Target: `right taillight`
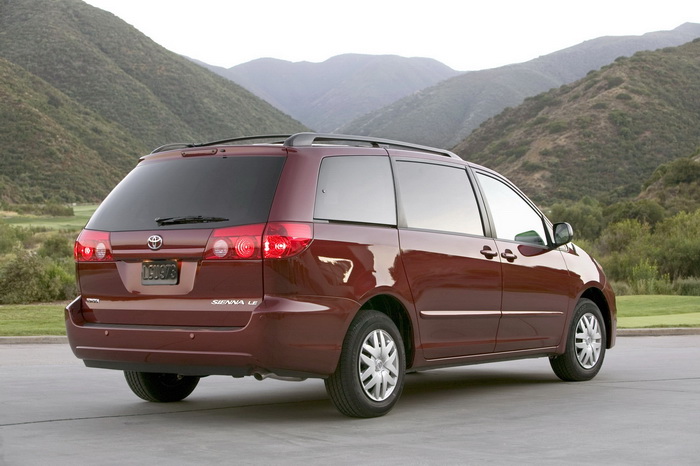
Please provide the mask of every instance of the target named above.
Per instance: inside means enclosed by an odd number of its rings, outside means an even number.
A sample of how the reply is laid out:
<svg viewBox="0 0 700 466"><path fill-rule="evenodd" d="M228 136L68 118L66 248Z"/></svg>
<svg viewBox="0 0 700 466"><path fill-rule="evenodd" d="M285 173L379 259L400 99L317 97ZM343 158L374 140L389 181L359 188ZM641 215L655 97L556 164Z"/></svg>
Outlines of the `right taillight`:
<svg viewBox="0 0 700 466"><path fill-rule="evenodd" d="M76 262L96 262L109 261L113 260L112 251L110 240L110 233L108 232L89 230L83 230L78 237L74 246L74 258Z"/></svg>
<svg viewBox="0 0 700 466"><path fill-rule="evenodd" d="M266 224L250 225L216 229L212 232L205 250L204 258L210 260L249 260L262 258L261 247L261 238Z"/></svg>
<svg viewBox="0 0 700 466"><path fill-rule="evenodd" d="M290 257L300 253L310 244L313 238L313 224L306 223L270 222L267 226L263 238L263 254L265 259L278 259Z"/></svg>
<svg viewBox="0 0 700 466"><path fill-rule="evenodd" d="M217 229L212 232L205 250L204 258L208 260L240 260L281 259L291 257L303 251L309 245L313 238L313 225L309 223L271 222L267 224L258 224Z"/></svg>

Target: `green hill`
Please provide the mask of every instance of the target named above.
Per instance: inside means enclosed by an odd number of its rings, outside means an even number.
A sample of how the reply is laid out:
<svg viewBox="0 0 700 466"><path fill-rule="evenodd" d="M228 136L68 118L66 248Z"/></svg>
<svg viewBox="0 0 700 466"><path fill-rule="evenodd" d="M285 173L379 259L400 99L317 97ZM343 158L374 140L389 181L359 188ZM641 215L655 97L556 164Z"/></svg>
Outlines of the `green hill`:
<svg viewBox="0 0 700 466"><path fill-rule="evenodd" d="M0 154L0 201L12 203L19 202L39 203L50 200L98 200L119 181L121 175L134 166L139 156L148 148L117 125L106 120L96 113L80 105L52 86L18 66L0 58L0 140L4 149Z"/></svg>
<svg viewBox="0 0 700 466"><path fill-rule="evenodd" d="M696 156L678 159L658 167L646 183L643 192L638 196L638 200L646 200L655 201L664 208L666 212L673 214L683 211L690 212L700 209L700 155L696 151Z"/></svg>
<svg viewBox="0 0 700 466"><path fill-rule="evenodd" d="M535 200L546 205L561 200L577 200L584 196L605 197L610 201L639 193L642 184L660 165L695 153L700 144L700 39L682 46L651 52L640 52L629 58L622 58L576 82L527 99L518 107L506 110L483 124L454 149L463 158L497 169L512 179Z"/></svg>
<svg viewBox="0 0 700 466"><path fill-rule="evenodd" d="M101 199L115 179L119 179L144 151L168 142L201 141L251 134L292 132L305 129L303 125L235 84L163 48L115 16L76 0L13 0L0 3L0 57L24 68L25 72L3 64L2 115L13 123L1 131L0 145L17 149L20 153L0 155L2 170L0 194L4 200L20 202L53 197L63 201L92 201ZM93 167L92 178L105 178L92 181L79 170L68 176L64 165L51 162L54 152L66 154L78 164L85 157L84 167ZM37 138L16 135L23 127L41 136ZM40 172L31 174L25 170L30 166ZM33 159L33 164L10 159ZM19 105L20 112L8 104L12 101ZM74 126L74 132L66 132L64 126ZM75 128L82 117L84 129ZM128 164L122 157L130 153ZM40 100L50 101L49 105L42 105ZM49 186L39 180L50 180Z"/></svg>

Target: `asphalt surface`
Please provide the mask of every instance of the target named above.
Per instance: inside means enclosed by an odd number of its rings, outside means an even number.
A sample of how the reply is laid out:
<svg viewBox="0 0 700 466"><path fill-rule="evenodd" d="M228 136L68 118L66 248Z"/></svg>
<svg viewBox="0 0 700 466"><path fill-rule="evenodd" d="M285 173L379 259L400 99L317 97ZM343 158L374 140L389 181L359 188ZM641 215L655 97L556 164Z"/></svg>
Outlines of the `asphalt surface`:
<svg viewBox="0 0 700 466"><path fill-rule="evenodd" d="M145 403L130 392L120 372L85 368L64 343L0 345L0 465L253 464L411 465L416 464L698 464L700 449L700 335L671 336L619 337L617 346L607 353L602 371L592 382L562 383L553 374L546 359L525 360L432 371L409 375L403 396L393 411L379 419L361 420L345 418L336 411L328 399L321 380L310 380L297 383L224 377L205 378L186 401L170 404Z"/></svg>

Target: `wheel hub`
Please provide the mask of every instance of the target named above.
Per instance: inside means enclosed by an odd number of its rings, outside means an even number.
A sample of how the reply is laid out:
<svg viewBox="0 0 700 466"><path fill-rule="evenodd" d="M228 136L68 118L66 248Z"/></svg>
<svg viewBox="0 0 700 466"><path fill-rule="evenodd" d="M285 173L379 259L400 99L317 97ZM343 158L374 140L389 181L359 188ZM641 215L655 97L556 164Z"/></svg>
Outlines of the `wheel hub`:
<svg viewBox="0 0 700 466"><path fill-rule="evenodd" d="M399 359L397 348L393 339L386 331L377 329L369 333L362 344L358 362L358 373L364 394L374 401L383 401L390 397L399 381Z"/></svg>
<svg viewBox="0 0 700 466"><path fill-rule="evenodd" d="M580 365L585 369L591 369L597 364L600 357L602 344L602 336L599 322L593 314L587 313L582 316L578 322L576 329L575 341L576 353L576 357Z"/></svg>

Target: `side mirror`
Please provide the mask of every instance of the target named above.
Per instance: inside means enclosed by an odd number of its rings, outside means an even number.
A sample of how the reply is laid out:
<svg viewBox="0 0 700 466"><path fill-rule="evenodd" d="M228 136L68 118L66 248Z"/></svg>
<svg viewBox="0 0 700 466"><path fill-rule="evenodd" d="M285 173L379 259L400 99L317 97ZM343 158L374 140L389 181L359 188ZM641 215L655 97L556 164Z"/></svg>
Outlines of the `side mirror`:
<svg viewBox="0 0 700 466"><path fill-rule="evenodd" d="M554 246L558 247L568 243L572 241L574 236L573 230L570 224L566 223L557 223L553 225L554 242Z"/></svg>

